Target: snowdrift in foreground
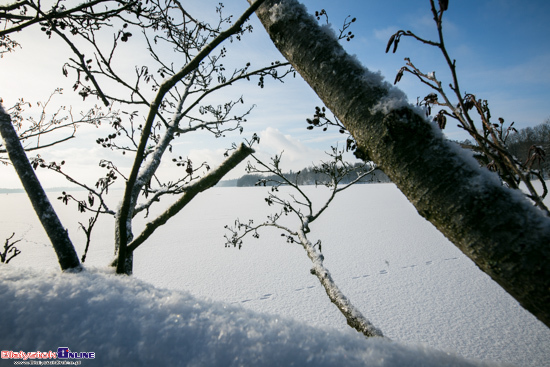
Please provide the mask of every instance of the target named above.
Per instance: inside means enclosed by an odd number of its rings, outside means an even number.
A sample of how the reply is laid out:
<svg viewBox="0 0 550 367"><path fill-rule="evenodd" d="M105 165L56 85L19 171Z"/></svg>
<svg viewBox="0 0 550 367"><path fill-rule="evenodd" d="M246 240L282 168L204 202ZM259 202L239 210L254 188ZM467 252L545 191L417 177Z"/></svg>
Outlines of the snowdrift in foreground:
<svg viewBox="0 0 550 367"><path fill-rule="evenodd" d="M60 347L66 347L75 352L95 352L95 365L140 366L150 365L177 366L288 366L292 365L331 366L337 365L358 366L493 366L484 362L471 361L420 346L408 346L384 340L366 340L360 335L352 336L333 330L318 329L293 321L255 313L238 307L198 299L184 292L160 289L131 277L118 277L104 270L88 269L78 274L64 274L59 272L17 268L0 263L0 302L2 309L0 316L0 348L4 351L42 352L55 351Z"/></svg>

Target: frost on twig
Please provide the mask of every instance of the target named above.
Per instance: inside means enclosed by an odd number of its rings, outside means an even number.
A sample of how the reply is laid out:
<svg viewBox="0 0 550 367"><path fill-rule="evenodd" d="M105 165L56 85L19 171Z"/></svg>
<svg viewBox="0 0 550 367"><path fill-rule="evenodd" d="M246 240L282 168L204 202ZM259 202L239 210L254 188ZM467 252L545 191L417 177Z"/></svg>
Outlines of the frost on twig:
<svg viewBox="0 0 550 367"><path fill-rule="evenodd" d="M321 182L316 182L316 185L321 184L329 188L330 192L328 199L318 210L314 210L312 201L302 188L298 184L298 177L292 179L284 175L280 167L282 154L275 156L269 164L264 163L252 153L254 163L248 162L247 173L271 174L276 178L262 179L258 183L265 186L270 185L271 189L265 201L270 206L281 207L280 211L269 216L266 222L255 224L253 220L242 222L236 219L234 227L225 226L229 233L225 235L226 241L226 247L242 247L244 237L250 233L255 239L260 237L258 230L263 227L274 227L284 231L281 235L289 243L296 243L302 246L313 265L310 273L316 276L322 285L331 301L345 317L349 326L368 337L383 336L382 332L373 325L351 302L338 287L323 262L324 258L321 241L313 245L306 236L310 231L310 224L316 220L329 206L336 194L356 183L376 169L372 163L365 163L358 166L349 164L343 160L343 150L333 147L329 155L332 159L328 162L323 162L314 168L319 172L325 174L326 179ZM292 229L289 225L282 224L280 220L288 216L298 219L298 225L296 229ZM357 173L357 178L346 184L342 184L343 179L351 173ZM286 198L279 189L283 185L291 188L292 192Z"/></svg>
<svg viewBox="0 0 550 367"><path fill-rule="evenodd" d="M488 102L471 93L462 94L456 69L456 60L451 58L445 45L443 33L443 15L448 9L448 1L439 1L438 8L434 0L430 0L432 14L438 31L438 41L433 41L425 39L408 30L400 30L391 36L386 47L386 53L391 49L394 54L397 50L401 37L410 37L424 44L436 47L440 50L451 72L452 81L449 85L450 93L443 87L443 83L437 78L434 71L425 73L414 65L410 58L405 58L406 64L397 73L394 84L399 83L405 73L413 75L422 83L426 85L434 91L422 99L418 99L417 105L425 108L427 117L431 114L432 107L440 108L433 118L433 122L442 130L446 127L448 118L457 121L459 127L466 131L474 140L473 144L461 143L462 147L473 151L476 159L484 166L490 170L498 173L503 183L510 188L519 189L521 182L528 189L527 197L546 214L550 216L550 211L543 201L548 192L542 175L533 170L529 162L522 163L511 153L507 142L510 135L517 132L512 123L506 124L504 118L498 118L498 123L493 122ZM542 186L542 194L536 190L531 181L532 176L537 178ZM535 151L535 158L544 156L544 150L529 150L529 156Z"/></svg>
<svg viewBox="0 0 550 367"><path fill-rule="evenodd" d="M342 292L333 279L329 271L323 264L324 257L320 251L321 245L320 240L315 246L308 240L306 235L301 228L297 233L300 243L307 253L308 257L314 265L311 269L311 273L316 276L324 288L329 298L345 317L349 326L368 337L384 337L382 331L375 327L351 302Z"/></svg>
<svg viewBox="0 0 550 367"><path fill-rule="evenodd" d="M243 144L242 144L217 168L212 170L206 175L194 183L189 185L184 188L183 195L173 204L155 219L146 224L146 226L142 233L137 236L132 242L128 244L128 251L132 252L150 236L157 228L165 223L182 209L198 194L214 186L230 171L234 168L253 152L253 149Z"/></svg>
<svg viewBox="0 0 550 367"><path fill-rule="evenodd" d="M56 88L45 101L38 102L33 106L22 98L17 101L12 107L6 109L5 113L10 115L12 123L26 152L36 151L51 147L75 138L77 130L80 126L89 125L98 127L103 123L109 123L120 117L117 112L110 108L106 109L96 106L76 116L71 107L65 106L60 106L56 108L52 108L52 103L56 101L63 93L63 88ZM9 164L9 160L5 155L7 151L0 141L0 163Z"/></svg>
<svg viewBox="0 0 550 367"><path fill-rule="evenodd" d="M0 31L0 48L11 49L17 45L7 36L38 22L46 36L60 38L70 49L73 55L66 62L59 65L64 77L74 78L73 90L86 102L95 97L109 108L95 107L80 118L73 118L71 108L62 107L52 113L45 112L53 96L62 92L58 88L46 102L38 105L42 110L39 118L23 120L22 111L31 105L23 100L8 112L27 151L53 145L57 142L45 141L63 126L69 132L60 142L74 138L77 124L90 123L101 129L95 143L109 156L98 157L99 166L105 170L95 182L95 186L69 173L69 157L51 163L39 155L31 159L31 167L35 170L44 168L55 172L86 191L80 194L61 193L57 198L67 205L75 204L79 212L91 213L90 219L79 223L86 236L85 250L81 258L85 260L91 245L92 232L100 215L105 214L116 218L114 233L115 252L119 258L117 272L131 274L132 250L168 217L152 218L145 231L134 238L132 223L136 215L143 213L147 217L152 206L165 197L173 197L181 207L203 190L210 187L233 166L235 159L248 149L240 149L217 170L211 171L209 162L195 162L184 154L189 133L210 133L213 138L225 137L227 133L242 132L247 117L255 106L246 104L244 96L224 94L223 100L212 98L214 94L239 82L255 81L263 89L270 80L282 82L287 75L295 73L288 63L276 61L259 65L240 59L230 67L224 63L231 50L229 43L240 41L253 29L247 20L265 0L258 0L238 17L226 14L222 3L214 7L216 16L210 23L195 16L187 5L177 1L152 0L145 2L136 1L98 0L59 12L58 3L46 15L44 6L36 4L27 9L27 4L16 4L5 9L4 29ZM121 182L126 185L121 205L109 209L105 199L111 185ZM137 52L148 57L130 70L123 59L128 52ZM10 163L3 155L7 149L0 144L0 162ZM173 170L165 169L166 163L174 165ZM113 158L113 152L119 153L119 160ZM131 159L130 170L125 159ZM125 250L131 242L132 248Z"/></svg>

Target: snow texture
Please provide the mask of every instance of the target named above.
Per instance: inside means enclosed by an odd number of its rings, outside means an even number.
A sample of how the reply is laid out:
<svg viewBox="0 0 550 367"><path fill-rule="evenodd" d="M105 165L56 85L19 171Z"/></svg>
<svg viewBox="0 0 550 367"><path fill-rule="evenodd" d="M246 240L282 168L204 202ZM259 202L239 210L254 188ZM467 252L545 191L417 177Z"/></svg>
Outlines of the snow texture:
<svg viewBox="0 0 550 367"><path fill-rule="evenodd" d="M241 250L223 248L224 225L233 223L236 218L262 220L273 210L265 204L266 188L212 188L199 195L171 221L160 228L134 255L134 279L122 277L111 294L112 277L92 271L77 276L87 282L68 281L65 274L59 274L57 260L25 194L0 194L0 207L13 209L0 211L0 241L15 232L15 239L24 239L16 246L23 252L8 264L7 268L32 267L45 273L23 271L19 276L28 280L15 285L17 272L9 276L0 274L0 303L5 309L0 315L0 346L25 351L66 346L76 351L94 351L92 347L115 356L119 353L154 353L145 345L162 338L169 326L145 327L154 323L146 317L170 318L164 295L172 300L193 296L226 304L195 300L203 308L210 304L217 309L228 310L227 325L236 317L251 318L251 324L260 324L254 317L273 319L291 318L304 323L293 329L285 322L287 332L292 335L308 325L324 329L336 343L332 350L345 339L325 329L334 328L354 340L362 337L348 326L344 318L329 300L324 289L310 272L312 265L301 246L286 243L277 230L260 232L260 239L247 238ZM468 358L490 360L525 367L550 367L550 329L527 312L418 213L393 184L356 185L338 195L323 215L311 225L310 241L321 239L325 265L344 294L385 335L396 342L426 346ZM113 260L113 218L104 218L98 222L85 265L103 267ZM88 221L88 214L78 214L74 206L66 206L55 198L59 192L51 192L52 204L69 232L79 254L84 251L85 237L77 222ZM315 204L325 202L326 188L303 187ZM140 296L125 300L123 293L132 292L141 284L137 279L170 291L163 291L146 284ZM72 289L59 293L60 284L46 285L48 279L63 279ZM87 294L89 299L83 304L64 304L78 295ZM151 209L150 218L160 214L170 203L163 202ZM184 341L183 331L178 329L164 339ZM113 190L106 199L115 203L120 200L121 191ZM273 339L257 340L264 350L271 350ZM147 220L137 216L135 226L136 234ZM236 305L268 316L233 310ZM252 348L251 341L234 340L245 349ZM181 347L170 344L162 351L174 353ZM63 321L63 313L69 322L57 327L50 318ZM341 349L353 354L354 342ZM315 350L314 346L300 341L300 347ZM120 330L103 323L120 322ZM126 310L109 311L110 304ZM268 339L268 332L252 328ZM155 302L149 302L146 295L157 297ZM28 297L33 291L40 300ZM54 332L47 332L48 327L59 328ZM128 291L122 289L123 283L130 286ZM165 316L157 315L164 306ZM49 319L47 328L40 324ZM60 345L74 341L79 344ZM340 353L341 359L351 357ZM153 336L144 335L149 329ZM96 312L90 302L99 308Z"/></svg>
<svg viewBox="0 0 550 367"><path fill-rule="evenodd" d="M281 2L268 9L269 13L270 20L272 23L276 23L280 21L287 21L296 17L297 14L300 14L301 11L305 11L306 7L301 4L297 3L290 4L287 2ZM262 7L258 11L262 12Z"/></svg>
<svg viewBox="0 0 550 367"><path fill-rule="evenodd" d="M0 322L2 351L42 352L57 351L57 347L68 347L72 351L95 353L95 365L128 366L306 366L492 366L496 364L465 360L459 357L420 346L408 346L380 339L369 340L335 331L318 329L293 321L256 313L234 306L197 299L185 292L160 289L132 277L116 276L103 270L89 269L77 274L69 274L52 271L39 271L0 264L0 301L3 306Z"/></svg>
<svg viewBox="0 0 550 367"><path fill-rule="evenodd" d="M352 56L354 62L358 64L363 70L363 74L362 78L365 83L372 86L379 86L382 88L387 90L387 94L380 99L369 111L373 114L380 112L385 115L389 114L392 111L405 107L410 109L427 121L429 121L426 115L426 110L422 107L417 106L410 103L406 94L402 90L385 80L385 78L380 71L371 71L361 63L359 59L355 56Z"/></svg>
<svg viewBox="0 0 550 367"><path fill-rule="evenodd" d="M496 187L502 186L498 173L487 170L481 170L479 175L471 180L471 187L478 192L481 199L485 192L491 188L491 186ZM530 217L533 223L537 219L541 222L541 227L545 222L545 213L532 205L530 201L525 200L524 194L520 191L510 189L509 192L517 206L523 206L525 211L531 211L531 215ZM472 170L478 168L479 164L475 159L471 150L462 148L458 143L449 141L447 142L451 149L460 160L461 164L466 164L470 166ZM430 124L438 134L442 134L441 130L434 124ZM536 180L532 182L536 186L541 185ZM523 183L520 186L523 187L524 192L528 192ZM542 186L536 190L542 193ZM550 182L546 182L547 186ZM544 230L542 227L539 229Z"/></svg>
<svg viewBox="0 0 550 367"><path fill-rule="evenodd" d="M374 113L380 112L385 115L389 114L390 112L404 107L408 108L412 110L426 121L430 122L429 121L426 116L426 112L425 109L409 103L408 99L406 95L403 91L387 82L380 84L387 89L387 94L378 101L371 109L371 113L376 114ZM365 74L376 74L371 72L366 69L365 68Z"/></svg>

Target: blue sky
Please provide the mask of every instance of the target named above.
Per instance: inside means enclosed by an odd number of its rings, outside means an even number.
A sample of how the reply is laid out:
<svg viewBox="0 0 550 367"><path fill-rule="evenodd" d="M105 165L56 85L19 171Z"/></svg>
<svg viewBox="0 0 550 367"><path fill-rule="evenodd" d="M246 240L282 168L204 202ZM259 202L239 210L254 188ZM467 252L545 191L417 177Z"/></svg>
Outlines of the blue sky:
<svg viewBox="0 0 550 367"><path fill-rule="evenodd" d="M508 122L515 121L517 127L533 126L544 122L550 115L550 72L548 68L550 64L550 21L550 2L537 0L526 2L515 0L451 0L444 18L444 31L447 48L452 58L456 59L462 91L476 94L479 98L488 99L494 117L503 117ZM281 84L268 81L264 90L251 83L238 85L228 91L232 97L243 95L245 102L257 106L247 122L243 136L231 135L224 139L216 139L200 134L192 139L176 143L181 155L187 155L198 161L208 161L212 166L221 161L223 149L255 132L263 138L259 149L267 155L285 151L283 164L290 169L299 169L323 158L325 153L341 136L336 132L311 132L307 130L305 120L321 102L303 81L298 78ZM439 50L404 37L396 54L384 54L388 37L399 29L410 30L425 38L436 39L436 33L430 10L430 0L349 1L303 0L312 14L317 10L326 9L331 24L338 29L347 15L358 18L350 29L356 36L351 42L344 42L345 48L371 70L379 70L391 82L403 63L403 58L408 57L425 72L434 71L444 85L449 83L449 73ZM6 107L14 103L16 98L23 97L30 101L45 100L55 85L65 87L66 91L59 103L72 104L75 109L87 107L72 92L70 86L74 80L62 78L61 67L68 56L65 46L38 33L23 33L14 37L22 43L23 49L0 59L0 94ZM95 131L83 130L75 141L41 153L48 160L60 160L69 155L75 174L88 175L90 165L97 166L98 155L106 153L98 149L94 139L107 134L99 129ZM227 45L231 57L237 62L250 61L255 66L261 66L275 59L282 60L255 16L252 20L255 32L246 36L243 42ZM413 101L431 92L414 78L406 75L398 85ZM214 14L213 10L218 1L186 1L196 14ZM2 179L1 187L16 187L20 185L9 167L0 167ZM225 3L225 10L237 15L247 7L246 0L232 0ZM40 173L47 187L66 183L51 174ZM449 138L462 140L467 137L450 123L446 133ZM126 61L132 69L138 62L136 50L129 50ZM232 178L245 173L241 169L231 174ZM122 161L122 167L130 164Z"/></svg>
<svg viewBox="0 0 550 367"><path fill-rule="evenodd" d="M502 0L496 1L451 1L444 18L444 31L447 48L452 58L456 59L462 90L476 94L481 98L489 100L494 109L493 116L502 116L508 121L515 121L521 127L543 122L550 114L547 102L550 91L550 73L547 67L550 63L550 42L547 36L550 32L548 17L550 13L550 2L540 1L523 2ZM382 70L382 74L391 80L402 63L404 57L410 57L413 62L424 71L436 71L436 75L443 81L448 80L449 74L437 49L423 45L411 39L403 39L396 54L383 54L383 49L390 34L400 29L410 30L425 38L436 39L436 34L428 0L411 1L350 1L350 8L342 13L344 6L334 7L335 18L344 16L347 11L359 19L354 30L358 38L348 46L349 52L357 54L360 60L369 68ZM407 77L397 85L408 93L410 101L426 94L413 77ZM319 1L319 5L329 7L329 1Z"/></svg>

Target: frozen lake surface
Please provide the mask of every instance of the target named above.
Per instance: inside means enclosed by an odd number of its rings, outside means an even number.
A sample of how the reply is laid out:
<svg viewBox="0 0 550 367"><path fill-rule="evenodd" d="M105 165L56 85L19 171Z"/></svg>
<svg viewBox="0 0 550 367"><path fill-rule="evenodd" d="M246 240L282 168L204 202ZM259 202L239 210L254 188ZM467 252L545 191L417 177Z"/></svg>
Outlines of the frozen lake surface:
<svg viewBox="0 0 550 367"><path fill-rule="evenodd" d="M346 295L389 338L408 343L423 343L433 348L453 352L468 358L486 359L523 366L550 366L550 330L526 311L438 232L432 225L417 214L414 208L392 184L356 185L340 194L325 213L311 227L309 239L313 242L321 238L325 264ZM268 188L214 188L200 195L186 208L150 238L149 242L136 250L134 276L162 288L189 291L195 296L238 305L255 311L293 318L314 326L336 328L348 333L356 333L347 326L344 319L330 302L316 278L309 273L310 263L300 245L286 243L279 230L266 229L260 232L260 239L246 238L242 250L224 247L224 226L233 224L235 219L261 221L276 210L264 202ZM4 209L0 215L1 236L6 239L12 232L25 239L17 246L24 252L9 265L56 269L57 261L24 194L1 194L0 203ZM112 221L104 220L96 230L86 263L90 266L104 266L113 258ZM87 221L87 215L77 215L75 205L65 208L58 200L53 201L63 222L67 226L80 255L83 250L83 233L77 230L76 220ZM305 187L315 201L320 204L327 192L324 188Z"/></svg>

